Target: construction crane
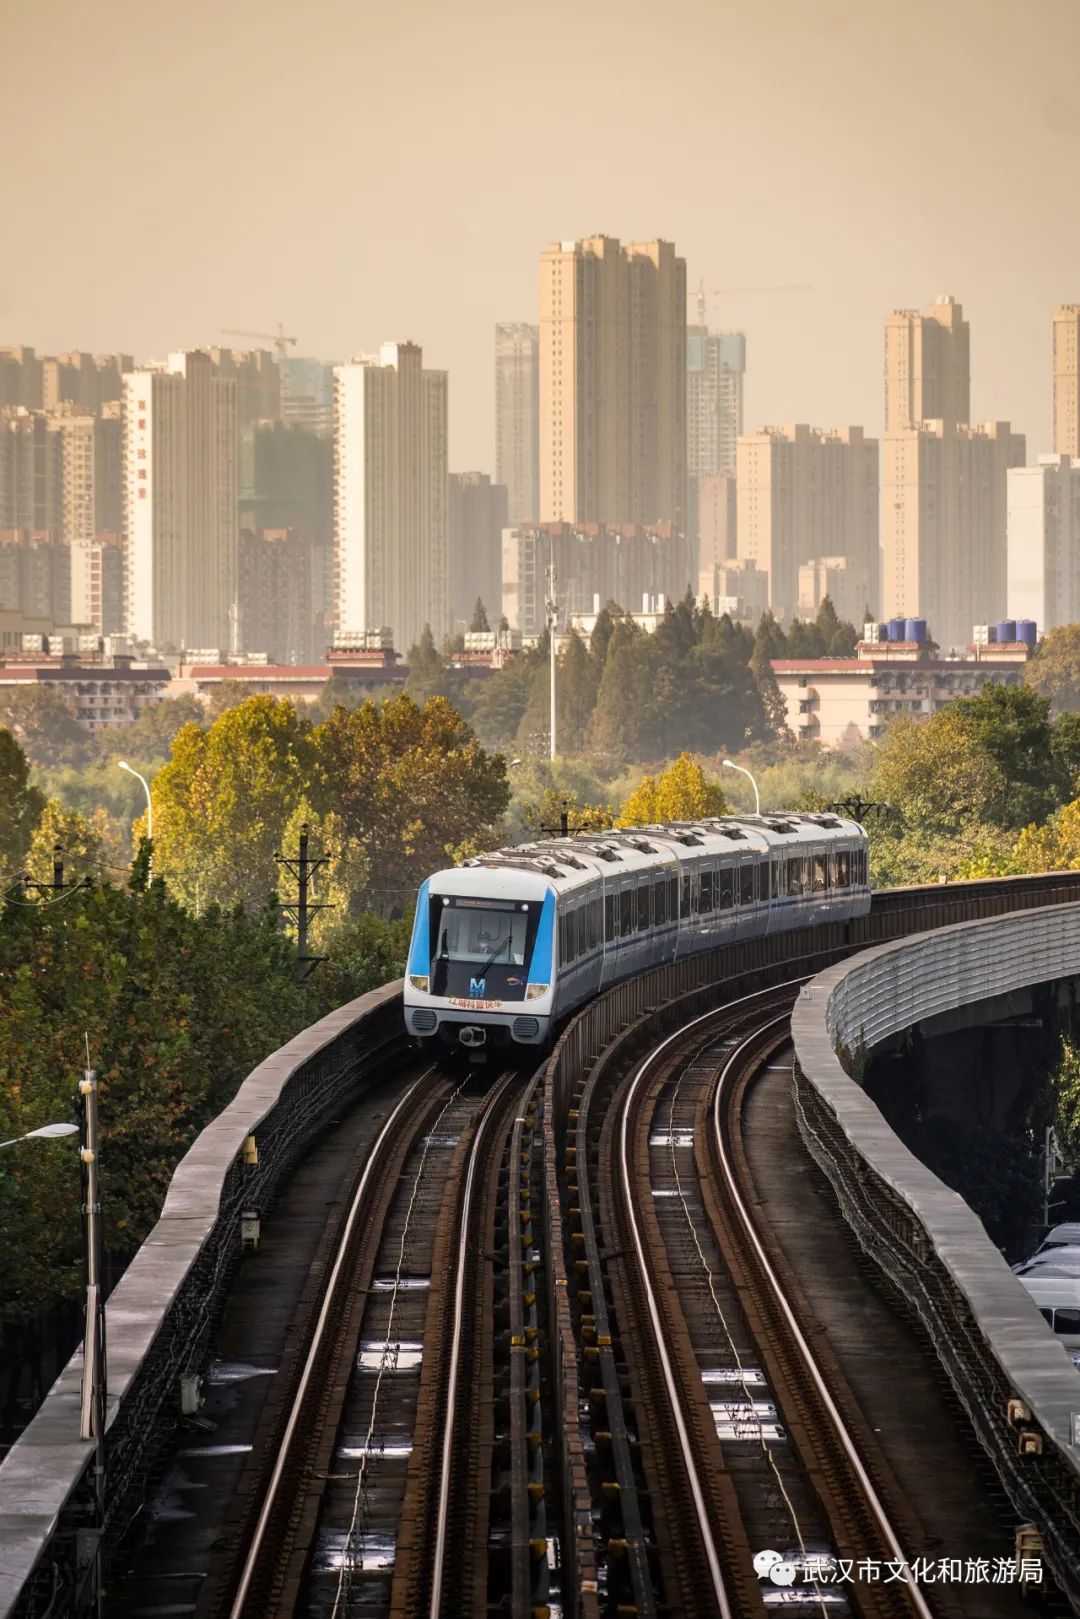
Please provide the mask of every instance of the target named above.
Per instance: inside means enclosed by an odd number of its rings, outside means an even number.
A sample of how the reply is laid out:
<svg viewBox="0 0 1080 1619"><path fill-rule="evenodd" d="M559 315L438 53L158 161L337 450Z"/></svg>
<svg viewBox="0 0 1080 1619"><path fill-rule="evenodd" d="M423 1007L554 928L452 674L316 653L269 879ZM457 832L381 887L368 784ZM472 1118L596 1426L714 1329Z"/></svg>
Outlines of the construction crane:
<svg viewBox="0 0 1080 1619"><path fill-rule="evenodd" d="M703 277L697 289L698 324L704 327L707 323L707 298L711 296L722 296L800 292L812 290L810 284L786 284L728 287L706 291Z"/></svg>
<svg viewBox="0 0 1080 1619"><path fill-rule="evenodd" d="M284 334L283 323L279 322L277 333L257 332L234 329L223 329L223 335L239 336L271 342L276 350L279 362L284 362L287 357L287 349L289 345L296 346L298 338Z"/></svg>

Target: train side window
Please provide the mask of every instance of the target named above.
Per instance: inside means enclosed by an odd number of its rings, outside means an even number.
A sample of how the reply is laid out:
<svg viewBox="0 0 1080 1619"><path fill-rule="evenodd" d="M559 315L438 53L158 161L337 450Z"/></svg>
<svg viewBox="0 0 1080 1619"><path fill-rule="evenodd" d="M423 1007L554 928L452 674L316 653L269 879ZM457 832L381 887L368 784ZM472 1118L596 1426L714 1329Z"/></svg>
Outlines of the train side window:
<svg viewBox="0 0 1080 1619"><path fill-rule="evenodd" d="M612 942L616 937L615 893L607 892L604 897L605 942Z"/></svg>
<svg viewBox="0 0 1080 1619"><path fill-rule="evenodd" d="M600 896L595 896L590 903L590 940L591 948L597 948L602 942L602 912Z"/></svg>
<svg viewBox="0 0 1080 1619"><path fill-rule="evenodd" d="M637 890L637 931L647 930L650 925L650 905L651 883L647 880L643 880Z"/></svg>
<svg viewBox="0 0 1080 1619"><path fill-rule="evenodd" d="M688 873L683 875L682 883L681 915L685 918L693 915L693 875Z"/></svg>
<svg viewBox="0 0 1080 1619"><path fill-rule="evenodd" d="M700 897L700 910L702 914L710 913L714 907L713 893L714 889L714 872L710 869L706 869L701 872L700 879L701 884Z"/></svg>
<svg viewBox="0 0 1080 1619"><path fill-rule="evenodd" d="M672 876L668 881L668 912L670 920L674 921L678 920L679 896L679 880L677 876Z"/></svg>
<svg viewBox="0 0 1080 1619"><path fill-rule="evenodd" d="M655 883L653 900L654 912L654 919L657 926L663 925L667 920L666 916L667 880L662 878Z"/></svg>
<svg viewBox="0 0 1080 1619"><path fill-rule="evenodd" d="M767 858L756 865L759 875L759 898L763 901L768 901L770 897L770 863Z"/></svg>
<svg viewBox="0 0 1080 1619"><path fill-rule="evenodd" d="M803 860L799 857L789 857L787 861L787 892L790 897L801 897L803 890Z"/></svg>
<svg viewBox="0 0 1080 1619"><path fill-rule="evenodd" d="M634 892L632 888L624 887L620 894L620 935L627 938L634 930Z"/></svg>
<svg viewBox="0 0 1080 1619"><path fill-rule="evenodd" d="M1066 1334L1072 1336L1080 1334L1080 1309L1072 1308L1057 1308L1054 1313L1054 1331L1059 1334Z"/></svg>
<svg viewBox="0 0 1080 1619"><path fill-rule="evenodd" d="M749 863L744 863L740 869L740 904L745 905L752 904L754 899L754 866Z"/></svg>
<svg viewBox="0 0 1080 1619"><path fill-rule="evenodd" d="M835 883L837 887L846 888L850 885L850 856L848 851L843 850L836 852L835 861Z"/></svg>
<svg viewBox="0 0 1080 1619"><path fill-rule="evenodd" d="M731 908L734 903L734 871L730 865L725 864L721 866L719 877L719 902L720 908L725 910Z"/></svg>
<svg viewBox="0 0 1080 1619"><path fill-rule="evenodd" d="M776 855L772 857L772 896L778 899L784 897L785 892L783 856Z"/></svg>
<svg viewBox="0 0 1080 1619"><path fill-rule="evenodd" d="M826 860L824 854L818 854L813 857L812 863L813 871L813 886L814 892L824 892L827 887L827 875Z"/></svg>
<svg viewBox="0 0 1080 1619"><path fill-rule="evenodd" d="M558 919L558 948L560 965L565 965L569 962L567 934L567 919L565 913L560 912Z"/></svg>

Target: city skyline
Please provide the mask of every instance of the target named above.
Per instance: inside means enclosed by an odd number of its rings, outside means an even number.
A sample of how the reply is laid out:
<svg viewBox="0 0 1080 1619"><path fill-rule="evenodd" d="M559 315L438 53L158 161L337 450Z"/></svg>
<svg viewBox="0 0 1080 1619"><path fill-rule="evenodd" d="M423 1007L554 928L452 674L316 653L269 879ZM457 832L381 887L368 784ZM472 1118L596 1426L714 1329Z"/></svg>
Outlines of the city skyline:
<svg viewBox="0 0 1080 1619"><path fill-rule="evenodd" d="M692 287L703 277L707 288L807 284L809 292L727 295L709 301L710 327L745 330L752 355L745 421L854 421L881 433L880 315L953 289L982 338L971 387L974 419L1010 419L1036 453L1052 448L1047 313L1074 298L1080 223L1059 201L1059 180L1080 147L1080 108L1069 72L1080 19L1068 4L905 7L902 15L780 4L764 19L734 5L684 5L654 22L639 4L574 13L575 54L566 56L569 7L509 12L474 2L448 15L422 5L396 17L325 0L304 14L257 12L244 0L223 16L199 4L181 21L116 0L83 19L48 3L10 15L2 78L10 127L34 126L35 138L0 188L21 253L0 271L0 330L45 352L130 350L144 357L216 342L230 325L298 333L298 351L340 361L392 338L413 340L456 381L450 464L492 471L491 326L535 318L535 251L544 241L607 229L626 241L658 235L678 243ZM519 97L558 81L574 96L579 115L554 132L519 117ZM285 80L291 105L319 105L317 123L285 122L248 142L265 84ZM598 59L608 80L670 100L676 109L660 130L635 114L636 94L611 101L585 93ZM356 64L407 51L415 112L402 119L396 76L370 74L359 105L347 89ZM46 58L71 92L42 125L31 67ZM1029 70L1017 66L1016 26L1056 42ZM135 209L149 253L124 255ZM50 232L29 229L42 194L51 197ZM717 63L735 58L741 69L712 94ZM110 117L101 118L102 72L110 66ZM204 12L216 49L196 51ZM109 187L87 185L88 173L109 174ZM949 162L941 162L941 129L949 129Z"/></svg>

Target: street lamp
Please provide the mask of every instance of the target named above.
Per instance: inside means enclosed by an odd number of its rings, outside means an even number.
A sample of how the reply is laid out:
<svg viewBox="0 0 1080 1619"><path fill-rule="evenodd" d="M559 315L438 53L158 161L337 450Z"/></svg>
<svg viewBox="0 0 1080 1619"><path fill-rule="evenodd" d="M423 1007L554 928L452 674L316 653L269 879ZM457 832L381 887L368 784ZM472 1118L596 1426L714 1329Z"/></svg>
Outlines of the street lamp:
<svg viewBox="0 0 1080 1619"><path fill-rule="evenodd" d="M8 1147L23 1141L34 1139L53 1139L69 1136L78 1133L79 1128L77 1124L70 1122L56 1122L39 1127L21 1136L0 1142L0 1148Z"/></svg>
<svg viewBox="0 0 1080 1619"><path fill-rule="evenodd" d="M760 798L756 781L749 770L736 764L731 759L724 759L722 763L723 767L732 769L745 775L750 781L753 788L755 799L755 814L760 816Z"/></svg>
<svg viewBox="0 0 1080 1619"><path fill-rule="evenodd" d="M121 760L117 762L119 768L136 777L142 784L146 798L147 810L147 839L152 845L153 833L153 822L152 799L149 785L145 777L135 770L125 761Z"/></svg>

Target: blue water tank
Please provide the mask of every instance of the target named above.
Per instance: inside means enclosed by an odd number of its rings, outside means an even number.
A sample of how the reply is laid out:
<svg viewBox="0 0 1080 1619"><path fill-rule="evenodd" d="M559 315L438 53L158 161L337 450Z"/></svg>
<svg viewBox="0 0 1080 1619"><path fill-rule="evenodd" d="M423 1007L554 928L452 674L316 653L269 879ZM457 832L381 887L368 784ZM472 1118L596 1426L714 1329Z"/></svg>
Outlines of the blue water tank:
<svg viewBox="0 0 1080 1619"><path fill-rule="evenodd" d="M1017 622L1016 628L1018 640L1034 650L1037 644L1037 622L1026 618Z"/></svg>
<svg viewBox="0 0 1080 1619"><path fill-rule="evenodd" d="M998 621L996 628L996 640L997 644L1016 642L1016 621Z"/></svg>
<svg viewBox="0 0 1080 1619"><path fill-rule="evenodd" d="M927 639L927 620L920 618L905 620L905 632L904 639L909 642L925 643Z"/></svg>
<svg viewBox="0 0 1080 1619"><path fill-rule="evenodd" d="M889 620L887 624L887 642L903 642L905 635L906 619L895 617Z"/></svg>

